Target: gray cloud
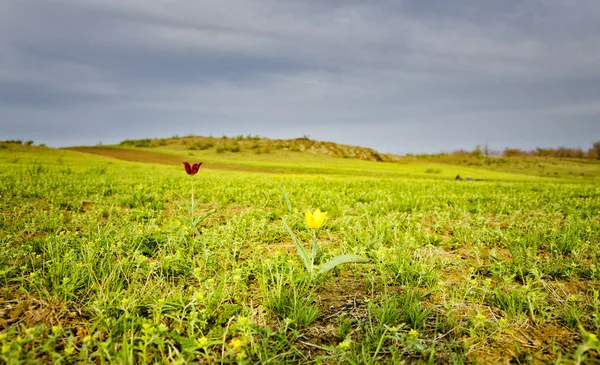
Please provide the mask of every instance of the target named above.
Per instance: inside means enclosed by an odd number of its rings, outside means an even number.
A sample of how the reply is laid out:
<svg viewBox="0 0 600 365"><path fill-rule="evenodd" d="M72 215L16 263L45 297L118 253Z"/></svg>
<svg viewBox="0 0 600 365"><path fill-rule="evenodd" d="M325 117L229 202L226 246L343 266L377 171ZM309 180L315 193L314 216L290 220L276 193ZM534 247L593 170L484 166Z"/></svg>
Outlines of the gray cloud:
<svg viewBox="0 0 600 365"><path fill-rule="evenodd" d="M273 137L304 136L370 146L386 152L434 152L488 143L494 148L568 145L586 147L600 137L600 4L594 0L512 0L492 3L474 0L440 1L282 1L104 0L12 0L0 4L0 138L30 138L53 145L117 142L124 139L189 134L258 134Z"/></svg>

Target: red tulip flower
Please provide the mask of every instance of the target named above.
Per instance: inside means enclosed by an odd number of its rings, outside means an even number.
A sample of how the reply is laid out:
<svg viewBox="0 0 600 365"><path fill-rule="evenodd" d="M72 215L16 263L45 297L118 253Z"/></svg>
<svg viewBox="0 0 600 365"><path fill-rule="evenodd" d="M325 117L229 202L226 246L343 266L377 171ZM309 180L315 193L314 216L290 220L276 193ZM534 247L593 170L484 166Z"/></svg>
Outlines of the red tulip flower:
<svg viewBox="0 0 600 365"><path fill-rule="evenodd" d="M192 176L196 174L198 174L197 173L199 169L202 164L202 162L191 165L187 162L183 162L184 166L185 164L185 169L187 174Z"/></svg>
<svg viewBox="0 0 600 365"><path fill-rule="evenodd" d="M193 177L198 173L199 169L203 163L201 162L192 164L191 166L189 162L183 162L185 169L186 173L190 176L189 180L191 185L191 198L190 205L186 207L190 217L184 218L184 219L189 227L191 236L194 237L201 234L199 230L198 231L197 225L209 216L217 212L214 209L210 211L199 217L195 217L195 209L199 202L195 200L194 195L194 184L195 180Z"/></svg>

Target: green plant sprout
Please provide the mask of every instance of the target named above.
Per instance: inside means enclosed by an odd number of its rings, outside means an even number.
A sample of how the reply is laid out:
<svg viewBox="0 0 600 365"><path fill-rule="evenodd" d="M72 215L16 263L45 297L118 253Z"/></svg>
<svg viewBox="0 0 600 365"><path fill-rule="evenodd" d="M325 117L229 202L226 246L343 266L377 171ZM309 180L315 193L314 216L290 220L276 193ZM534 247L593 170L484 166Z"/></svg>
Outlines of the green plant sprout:
<svg viewBox="0 0 600 365"><path fill-rule="evenodd" d="M215 209L209 211L197 218L194 218L195 212L194 214L195 209L200 201L194 201L194 177L198 172L202 162L191 165L187 162L183 162L186 172L190 176L191 186L191 198L190 205L187 205L188 217L181 217L183 221L187 224L192 232L196 235L200 235L197 225L212 214L216 213Z"/></svg>
<svg viewBox="0 0 600 365"><path fill-rule="evenodd" d="M347 263L366 263L370 261L369 259L356 255L348 254L336 256L327 262L319 266L315 266L315 259L317 252L317 231L322 225L325 220L327 213L325 212L321 212L318 207L314 212L306 211L305 214L305 222L312 231L313 235L312 247L310 253L305 249L291 229L284 218L282 218L285 227L289 233L296 247L298 254L302 259L306 269L311 276L318 275L325 275L330 271L339 265Z"/></svg>

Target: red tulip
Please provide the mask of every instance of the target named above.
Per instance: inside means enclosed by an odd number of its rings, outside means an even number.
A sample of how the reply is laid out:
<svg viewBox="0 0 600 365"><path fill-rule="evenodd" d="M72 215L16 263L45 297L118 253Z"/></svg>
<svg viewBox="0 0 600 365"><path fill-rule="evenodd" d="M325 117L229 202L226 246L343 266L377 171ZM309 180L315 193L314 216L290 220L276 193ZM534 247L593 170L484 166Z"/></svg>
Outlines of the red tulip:
<svg viewBox="0 0 600 365"><path fill-rule="evenodd" d="M187 162L183 162L183 163L185 166L186 173L189 175L196 175L199 169L202 164L202 162L194 164L191 167L190 164Z"/></svg>

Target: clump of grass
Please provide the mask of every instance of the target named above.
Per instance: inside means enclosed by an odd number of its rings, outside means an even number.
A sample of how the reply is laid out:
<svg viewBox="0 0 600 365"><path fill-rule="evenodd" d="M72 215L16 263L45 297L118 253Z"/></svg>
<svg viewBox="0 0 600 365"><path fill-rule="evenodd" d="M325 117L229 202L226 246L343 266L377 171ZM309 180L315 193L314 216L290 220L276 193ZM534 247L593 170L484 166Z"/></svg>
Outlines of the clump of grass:
<svg viewBox="0 0 600 365"><path fill-rule="evenodd" d="M207 150L213 148L215 144L213 142L209 141L203 143L202 142L198 142L188 147L188 150Z"/></svg>
<svg viewBox="0 0 600 365"><path fill-rule="evenodd" d="M433 255L420 251L414 251L411 256L406 250L398 250L395 257L388 259L384 264L385 271L389 274L393 281L401 285L412 287L424 287L429 288L435 285L438 280L436 270L439 264Z"/></svg>
<svg viewBox="0 0 600 365"><path fill-rule="evenodd" d="M146 139L132 140L125 140L120 143L121 146L125 146L140 147L140 148L147 147L152 147L153 145L153 140L148 138L144 138Z"/></svg>
<svg viewBox="0 0 600 365"><path fill-rule="evenodd" d="M264 267L260 282L264 305L268 308L288 325L299 327L304 327L310 324L319 317L319 313L318 306L314 298L310 278L301 273L299 273L292 267L286 268L282 265L275 264Z"/></svg>
<svg viewBox="0 0 600 365"><path fill-rule="evenodd" d="M219 153L223 153L228 152L237 153L241 151L241 149L240 145L236 143L236 144L217 145L216 152Z"/></svg>

